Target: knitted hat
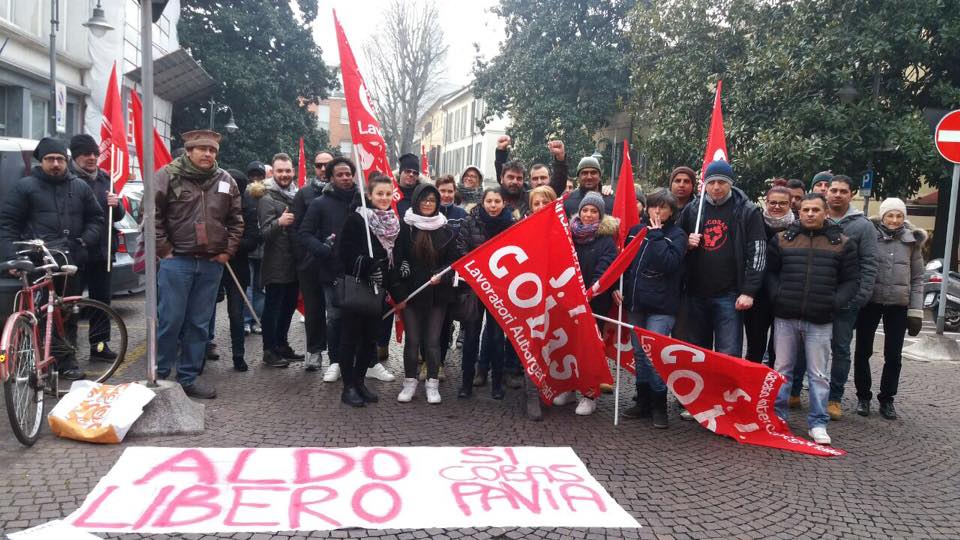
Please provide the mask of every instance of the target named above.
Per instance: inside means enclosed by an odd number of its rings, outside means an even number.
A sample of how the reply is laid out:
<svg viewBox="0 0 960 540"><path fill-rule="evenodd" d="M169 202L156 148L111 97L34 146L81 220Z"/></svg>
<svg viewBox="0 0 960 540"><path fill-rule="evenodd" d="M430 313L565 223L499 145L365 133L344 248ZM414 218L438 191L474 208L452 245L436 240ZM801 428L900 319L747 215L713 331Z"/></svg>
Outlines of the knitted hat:
<svg viewBox="0 0 960 540"><path fill-rule="evenodd" d="M69 147L72 157L75 158L80 155L89 154L99 155L99 147L94 138L87 134L76 134L70 140Z"/></svg>
<svg viewBox="0 0 960 540"><path fill-rule="evenodd" d="M419 175L420 171L420 161L419 157L411 153L400 155L399 160L399 171L410 170L415 170Z"/></svg>
<svg viewBox="0 0 960 540"><path fill-rule="evenodd" d="M266 170L265 165L261 162L257 160L251 162L247 165L245 173L250 177L251 173L261 175L259 176L266 177Z"/></svg>
<svg viewBox="0 0 960 540"><path fill-rule="evenodd" d="M734 183L735 175L733 170L728 162L721 160L717 160L712 162L708 165L704 175L704 183L708 184L712 181L724 181L732 185Z"/></svg>
<svg viewBox="0 0 960 540"><path fill-rule="evenodd" d="M905 203L899 198L892 197L886 199L880 204L879 217L882 219L887 212L894 211L898 211L902 213L905 219L907 216L907 209Z"/></svg>
<svg viewBox="0 0 960 540"><path fill-rule="evenodd" d="M586 156L581 159L578 165L577 170L578 176L581 170L590 168L595 169L599 172L601 170L599 161L595 158L591 156Z"/></svg>
<svg viewBox="0 0 960 540"><path fill-rule="evenodd" d="M578 212L588 205L596 207L599 211L600 219L603 219L605 212L605 203L603 198L599 192L591 191L585 194L578 207Z"/></svg>
<svg viewBox="0 0 960 540"><path fill-rule="evenodd" d="M62 140L46 137L39 141L33 154L33 155L38 161L42 161L43 157L50 154L59 154L67 158L68 153L66 144Z"/></svg>
<svg viewBox="0 0 960 540"><path fill-rule="evenodd" d="M817 184L821 182L830 182L834 175L830 170L826 170L817 173L814 175L810 183L810 190Z"/></svg>
<svg viewBox="0 0 960 540"><path fill-rule="evenodd" d="M199 146L206 146L211 147L219 151L219 146L222 136L217 132L210 130L193 130L181 134L181 137L184 142L184 146L187 150Z"/></svg>
<svg viewBox="0 0 960 540"><path fill-rule="evenodd" d="M677 166L670 174L669 179L671 183L678 174L686 174L690 177L691 181L696 180L696 173L690 167L684 166Z"/></svg>

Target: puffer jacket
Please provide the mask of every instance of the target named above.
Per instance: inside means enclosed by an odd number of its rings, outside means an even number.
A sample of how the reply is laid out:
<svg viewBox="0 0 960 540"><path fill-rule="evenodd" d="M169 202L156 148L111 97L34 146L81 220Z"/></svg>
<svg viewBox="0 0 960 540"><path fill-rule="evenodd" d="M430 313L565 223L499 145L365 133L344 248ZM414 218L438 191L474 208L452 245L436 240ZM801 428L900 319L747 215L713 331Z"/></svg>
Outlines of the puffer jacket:
<svg viewBox="0 0 960 540"><path fill-rule="evenodd" d="M617 220L609 215L605 215L593 240L584 244L574 243L575 250L579 261L586 288L588 289L600 278L617 256L617 247L614 239L618 231L619 224ZM593 299L590 303L594 312L603 315L608 313L612 304L612 287Z"/></svg>
<svg viewBox="0 0 960 540"><path fill-rule="evenodd" d="M873 217L869 219L877 230L878 255L877 260L877 276L870 302L884 305L907 306L913 313L909 315L922 317L922 304L924 264L922 254L922 248L928 237L926 232L907 221L901 229L891 234L883 229L879 217Z"/></svg>
<svg viewBox="0 0 960 540"><path fill-rule="evenodd" d="M640 250L626 272L624 278L624 308L630 311L674 315L678 312L683 279L683 263L686 252L687 235L672 219L660 229L649 229ZM625 245L629 244L645 225L641 224L633 227L629 232Z"/></svg>
<svg viewBox="0 0 960 540"><path fill-rule="evenodd" d="M878 254L876 236L876 229L860 210L850 206L844 216L834 221L842 228L843 232L857 248L859 271L859 282L858 291L850 303L857 307L861 307L870 301L877 276Z"/></svg>
<svg viewBox="0 0 960 540"><path fill-rule="evenodd" d="M797 221L770 240L768 248L768 270L766 274L766 283L775 316L786 319L798 319L818 324L830 323L839 309L846 307L857 293L859 269L855 244L846 237L838 225L827 220L823 228L814 230L803 228Z"/></svg>
<svg viewBox="0 0 960 540"><path fill-rule="evenodd" d="M293 198L282 191L272 178L264 182L251 185L249 193L257 202L258 220L263 241L263 253L261 265L261 285L296 283L297 277L294 244L295 230L292 226L280 226L277 220L292 204Z"/></svg>
<svg viewBox="0 0 960 540"><path fill-rule="evenodd" d="M156 174L156 235L157 255L161 258L171 254L201 257L213 257L223 253L233 256L236 252L244 229L240 193L234 179L224 170L218 168L210 179L202 184L181 178L172 173L170 164ZM197 236L198 230L202 230L207 242Z"/></svg>
<svg viewBox="0 0 960 540"><path fill-rule="evenodd" d="M17 180L2 203L0 214L0 248L3 260L14 259L20 247L14 245L13 241L43 239L48 247L69 251L70 262L79 266L85 265L88 252L82 245L92 246L103 238L104 224L104 214L88 184L69 172L60 177L49 176L37 165L30 175Z"/></svg>
<svg viewBox="0 0 960 540"><path fill-rule="evenodd" d="M311 202L297 232L299 245L302 251L298 264L301 271L316 272L321 283L332 283L344 273L342 264L334 249L336 236L339 236L347 217L360 203L359 193L355 187L350 190L340 190L331 183L324 188L322 195ZM335 235L333 240L328 241L331 235Z"/></svg>
<svg viewBox="0 0 960 540"><path fill-rule="evenodd" d="M306 212L313 200L321 196L326 183L313 176L304 186L299 189L294 197L291 209L295 216L293 227L293 231L298 231L306 214ZM299 235L295 235L295 245L298 261L304 256L304 248L299 242Z"/></svg>
<svg viewBox="0 0 960 540"><path fill-rule="evenodd" d="M111 181L107 172L99 168L95 175L90 175L78 167L74 161L70 161L69 165L71 172L89 185L106 218L108 214L107 193L112 191ZM98 242L88 246L88 262L105 264L107 258L106 235L104 234ZM105 222L105 229L109 230L113 236L111 244L111 258L115 254L118 246L117 237L113 224L123 219L125 215L125 210L122 204L118 204L112 211L112 221L109 225Z"/></svg>

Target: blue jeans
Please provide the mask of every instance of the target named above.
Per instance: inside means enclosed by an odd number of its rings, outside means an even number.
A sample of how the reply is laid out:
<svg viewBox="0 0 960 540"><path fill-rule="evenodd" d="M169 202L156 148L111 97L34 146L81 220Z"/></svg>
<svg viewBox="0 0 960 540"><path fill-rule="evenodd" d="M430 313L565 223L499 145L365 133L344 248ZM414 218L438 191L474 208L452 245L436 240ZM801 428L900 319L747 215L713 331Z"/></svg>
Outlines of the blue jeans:
<svg viewBox="0 0 960 540"><path fill-rule="evenodd" d="M330 364L337 363L341 348L341 329L342 325L340 308L334 306L336 294L334 283L325 283L322 285L325 301L327 344L327 348ZM342 276L338 279L343 279Z"/></svg>
<svg viewBox="0 0 960 540"><path fill-rule="evenodd" d="M210 260L185 256L177 256L160 261L157 274L158 294L157 372L160 377L166 378L176 366L178 382L182 385L190 385L195 381L202 368L209 335L209 324L216 305L216 298L223 271L223 265ZM178 346L180 351L178 362Z"/></svg>
<svg viewBox="0 0 960 540"><path fill-rule="evenodd" d="M786 378L786 382L780 387L775 406L776 412L781 418L786 419L795 365L802 345L807 364L807 375L809 382L809 402L808 427L826 427L829 420L826 408L830 387L829 378L831 359L830 342L833 328L830 323L817 324L797 319L788 319L776 318L774 323L775 349L776 359L775 370Z"/></svg>
<svg viewBox="0 0 960 540"><path fill-rule="evenodd" d="M250 284L247 288L247 296L257 313L257 316L262 319L264 310L265 296L264 288L260 285L261 281L261 259L249 258L250 272ZM244 307L245 324L251 325L256 323L248 309Z"/></svg>
<svg viewBox="0 0 960 540"><path fill-rule="evenodd" d="M639 340L635 332L630 332L634 352L636 371L636 383L638 387L645 384L654 392L659 393L664 392L668 389L659 374L653 366L651 361L641 348ZM629 322L634 325L665 336L669 336L675 323L675 317L671 315L627 311L627 317Z"/></svg>
<svg viewBox="0 0 960 540"><path fill-rule="evenodd" d="M835 313L832 329L831 349L833 360L831 371L829 401L841 402L851 366L851 345L860 307L849 307L840 310Z"/></svg>
<svg viewBox="0 0 960 540"><path fill-rule="evenodd" d="M737 293L729 293L718 297L704 298L692 296L688 297L688 305L687 322L696 338L693 343L703 348L737 357L742 357L743 334L742 313L736 310Z"/></svg>

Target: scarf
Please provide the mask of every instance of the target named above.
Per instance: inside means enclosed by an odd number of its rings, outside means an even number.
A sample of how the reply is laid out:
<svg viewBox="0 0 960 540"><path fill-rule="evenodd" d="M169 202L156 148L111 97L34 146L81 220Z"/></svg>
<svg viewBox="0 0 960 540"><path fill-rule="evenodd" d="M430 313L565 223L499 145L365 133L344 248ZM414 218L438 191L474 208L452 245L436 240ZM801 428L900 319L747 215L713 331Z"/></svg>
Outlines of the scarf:
<svg viewBox="0 0 960 540"><path fill-rule="evenodd" d="M381 210L376 208L358 207L356 211L365 218L371 230L387 253L391 267L393 263L393 248L400 229L400 225L399 220L396 215L391 209L387 210Z"/></svg>
<svg viewBox="0 0 960 540"><path fill-rule="evenodd" d="M889 229L886 225L880 223L878 224L879 228L887 237L894 238L904 230L905 226L905 222L895 229Z"/></svg>
<svg viewBox="0 0 960 540"><path fill-rule="evenodd" d="M405 223L418 229L430 231L437 230L444 226L447 222L447 218L442 213L438 213L432 217L428 217L413 213L413 208L409 208L405 213L403 219Z"/></svg>
<svg viewBox="0 0 960 540"><path fill-rule="evenodd" d="M210 169L201 169L195 165L188 159L187 154L177 158L167 165L164 169L172 176L176 176L182 179L193 182L202 186L205 191L209 189L214 181L218 171L218 165L216 161Z"/></svg>
<svg viewBox="0 0 960 540"><path fill-rule="evenodd" d="M291 181L289 185L285 188L281 187L272 177L263 181L268 191L272 191L280 194L287 204L291 204L298 190L298 188L295 181Z"/></svg>
<svg viewBox="0 0 960 540"><path fill-rule="evenodd" d="M586 244L592 242L596 236L601 222L598 222L590 225L586 225L582 223L579 217L575 215L570 220L570 227L574 242L578 244Z"/></svg>
<svg viewBox="0 0 960 540"><path fill-rule="evenodd" d="M708 194L704 192L704 196L707 202L714 206L720 206L729 201L733 194L733 188L723 197L719 200L715 200Z"/></svg>
<svg viewBox="0 0 960 540"><path fill-rule="evenodd" d="M77 176L90 182L96 181L98 175L99 169L91 174L75 164L77 163L71 160L69 164L69 170Z"/></svg>
<svg viewBox="0 0 960 540"><path fill-rule="evenodd" d="M792 223L797 220L792 211L788 211L784 216L777 218L769 215L766 208L763 209L763 218L765 223L771 229L778 232L784 230Z"/></svg>
<svg viewBox="0 0 960 540"><path fill-rule="evenodd" d="M457 188L462 198L463 205L474 203L472 204L479 204L482 202L483 188L481 185L476 188L467 188L462 185Z"/></svg>
<svg viewBox="0 0 960 540"><path fill-rule="evenodd" d="M509 211L505 207L498 216L491 216L482 206L478 206L478 218L483 223L487 238L491 238L499 234L511 226L514 221Z"/></svg>

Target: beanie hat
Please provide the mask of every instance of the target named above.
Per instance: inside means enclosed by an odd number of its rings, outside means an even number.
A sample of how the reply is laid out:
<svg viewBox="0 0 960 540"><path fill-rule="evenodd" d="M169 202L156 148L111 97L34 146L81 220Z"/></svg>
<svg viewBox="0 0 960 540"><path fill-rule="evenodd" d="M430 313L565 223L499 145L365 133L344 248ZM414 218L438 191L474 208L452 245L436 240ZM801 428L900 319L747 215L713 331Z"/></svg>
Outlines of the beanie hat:
<svg viewBox="0 0 960 540"><path fill-rule="evenodd" d="M905 203L901 199L894 197L885 199L880 205L879 214L881 220L887 212L894 211L900 211L906 219L907 215L907 211Z"/></svg>
<svg viewBox="0 0 960 540"><path fill-rule="evenodd" d="M603 219L605 215L605 203L603 198L599 192L591 191L585 194L578 207L578 213L584 207L590 205L595 207L599 210L600 219Z"/></svg>
<svg viewBox="0 0 960 540"><path fill-rule="evenodd" d="M43 157L50 154L58 154L63 155L66 159L68 153L66 144L62 140L46 137L39 141L33 155L37 160L42 161Z"/></svg>
<svg viewBox="0 0 960 540"><path fill-rule="evenodd" d="M577 175L584 169L592 168L597 170L598 172L601 171L600 164L598 160L592 156L586 156L581 159L578 165L577 170Z"/></svg>
<svg viewBox="0 0 960 540"><path fill-rule="evenodd" d="M826 170L817 173L814 175L810 183L810 190L817 184L821 182L830 182L834 175L830 170Z"/></svg>
<svg viewBox="0 0 960 540"><path fill-rule="evenodd" d="M246 168L246 173L248 176L252 173L258 174L265 177L266 175L266 169L263 163L257 160L256 160L249 163Z"/></svg>
<svg viewBox="0 0 960 540"><path fill-rule="evenodd" d="M671 183L678 174L686 174L690 177L692 181L696 179L696 175L695 171L691 168L686 166L677 166L670 174L669 179Z"/></svg>
<svg viewBox="0 0 960 540"><path fill-rule="evenodd" d="M724 181L732 185L734 183L735 175L733 170L728 162L721 160L717 160L710 163L707 167L704 176L704 184L707 184L712 181Z"/></svg>
<svg viewBox="0 0 960 540"><path fill-rule="evenodd" d="M76 134L70 140L69 147L72 157L76 158L77 156L85 154L92 154L99 155L99 147L94 138L87 134Z"/></svg>
<svg viewBox="0 0 960 540"><path fill-rule="evenodd" d="M420 159L415 155L411 153L400 155L399 160L399 169L401 172L405 170L415 170L419 175L420 171Z"/></svg>

